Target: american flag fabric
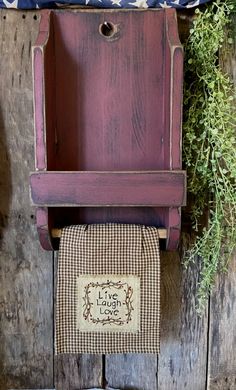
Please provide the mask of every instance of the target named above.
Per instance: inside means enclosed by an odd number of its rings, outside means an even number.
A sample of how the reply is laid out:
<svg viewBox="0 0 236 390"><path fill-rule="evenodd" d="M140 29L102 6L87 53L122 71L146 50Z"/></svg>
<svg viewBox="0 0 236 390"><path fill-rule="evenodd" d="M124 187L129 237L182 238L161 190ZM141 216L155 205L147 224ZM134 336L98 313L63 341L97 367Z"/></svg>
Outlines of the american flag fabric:
<svg viewBox="0 0 236 390"><path fill-rule="evenodd" d="M127 8L131 9L140 8L175 8L179 9L190 8L195 7L208 2L212 0L55 0L0 0L0 8L36 9L41 8L54 8L60 5L72 5L89 6L101 8Z"/></svg>

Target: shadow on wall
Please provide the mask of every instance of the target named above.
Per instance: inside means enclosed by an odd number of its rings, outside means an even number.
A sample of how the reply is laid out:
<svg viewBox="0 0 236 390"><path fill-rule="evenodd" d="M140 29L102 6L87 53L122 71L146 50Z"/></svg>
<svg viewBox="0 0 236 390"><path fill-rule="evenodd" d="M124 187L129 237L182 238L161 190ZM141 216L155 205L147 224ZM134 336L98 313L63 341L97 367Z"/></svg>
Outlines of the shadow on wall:
<svg viewBox="0 0 236 390"><path fill-rule="evenodd" d="M3 118L0 106L0 162L1 160L0 167L0 250L2 247L3 238L4 230L8 224L9 209L10 205L10 201L12 193L11 174L11 164L7 148L6 133L4 126Z"/></svg>
<svg viewBox="0 0 236 390"><path fill-rule="evenodd" d="M3 249L3 242L4 230L7 228L8 224L9 213L10 201L12 193L11 174L11 164L7 148L6 134L4 126L2 111L0 106L0 250ZM3 377L4 369L4 359L2 355L2 348L0 348L0 372L3 374L0 374L0 389L1 387L1 381L5 382ZM0 257L0 269L2 268L1 259Z"/></svg>

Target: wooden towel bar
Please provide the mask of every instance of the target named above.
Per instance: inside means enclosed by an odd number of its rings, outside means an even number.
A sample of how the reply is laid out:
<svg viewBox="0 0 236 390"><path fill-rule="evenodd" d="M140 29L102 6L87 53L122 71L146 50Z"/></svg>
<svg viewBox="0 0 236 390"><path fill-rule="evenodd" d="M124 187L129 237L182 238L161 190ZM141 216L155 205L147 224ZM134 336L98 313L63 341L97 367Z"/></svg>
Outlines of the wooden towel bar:
<svg viewBox="0 0 236 390"><path fill-rule="evenodd" d="M51 231L51 234L53 238L59 238L61 237L61 233L62 229L53 228ZM164 229L159 228L158 230L159 238L162 239L166 239L167 237L167 230L163 228Z"/></svg>

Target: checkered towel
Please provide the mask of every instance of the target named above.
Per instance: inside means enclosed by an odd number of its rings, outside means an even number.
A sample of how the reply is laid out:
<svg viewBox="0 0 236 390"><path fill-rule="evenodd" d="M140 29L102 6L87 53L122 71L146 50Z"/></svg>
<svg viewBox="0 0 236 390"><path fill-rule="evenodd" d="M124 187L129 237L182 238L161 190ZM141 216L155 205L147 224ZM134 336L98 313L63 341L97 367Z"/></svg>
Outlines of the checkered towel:
<svg viewBox="0 0 236 390"><path fill-rule="evenodd" d="M160 284L160 271L159 240L157 228L140 225L107 224L99 225L82 225L63 228L60 243L58 266L57 296L56 313L56 354L63 353L98 353L102 354L135 352L140 353L159 353Z"/></svg>

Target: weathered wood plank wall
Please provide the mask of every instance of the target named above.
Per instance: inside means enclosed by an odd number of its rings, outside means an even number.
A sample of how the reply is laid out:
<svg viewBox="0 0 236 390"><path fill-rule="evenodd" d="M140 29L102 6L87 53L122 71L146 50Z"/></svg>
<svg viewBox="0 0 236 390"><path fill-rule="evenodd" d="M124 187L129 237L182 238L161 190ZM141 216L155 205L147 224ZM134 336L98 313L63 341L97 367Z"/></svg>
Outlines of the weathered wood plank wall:
<svg viewBox="0 0 236 390"><path fill-rule="evenodd" d="M230 265L228 274L219 276L217 280L216 287L209 302L209 311L210 315L209 330L209 334L208 385L211 390L232 389L236 389L236 302L236 255ZM236 15L234 15L232 22L232 31L234 39L234 44L230 45L226 44L221 51L220 60L223 67L232 78L236 89Z"/></svg>
<svg viewBox="0 0 236 390"><path fill-rule="evenodd" d="M198 276L198 266L184 272L178 253L162 253L162 319L161 352L159 358L154 355L113 355L104 357L85 355L54 358L53 342L54 310L53 294L56 266L53 255L40 249L35 227L34 211L30 204L28 189L28 174L34 167L33 113L32 94L31 45L36 39L39 13L1 10L0 15L0 32L1 36L0 59L0 214L1 248L0 261L0 390L27 388L55 388L59 390L73 390L94 387L105 387L106 383L111 387L129 390L202 390L207 389L232 390L236 389L236 355L234 351L236 344L236 263L232 262L229 274L219 277L213 294L202 318L197 317L195 310L195 287ZM234 75L236 84L236 54L227 57L227 65Z"/></svg>
<svg viewBox="0 0 236 390"><path fill-rule="evenodd" d="M0 178L1 244L0 308L1 313L0 348L0 389L6 389L12 387L36 387L40 385L45 388L53 386L53 289L53 268L50 254L42 252L37 242L37 235L35 231L34 211L29 202L28 177L29 171L34 168L33 152L34 146L31 59L31 46L35 39L37 32L38 20L34 20L34 13L10 12L2 11L0 15L0 31L1 36L0 53L0 135L1 139L0 162Z"/></svg>

